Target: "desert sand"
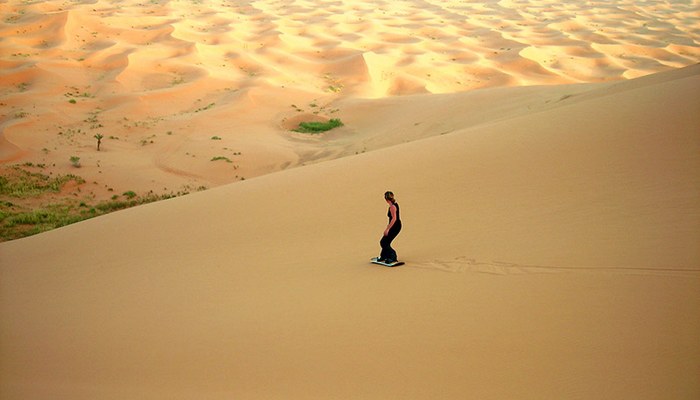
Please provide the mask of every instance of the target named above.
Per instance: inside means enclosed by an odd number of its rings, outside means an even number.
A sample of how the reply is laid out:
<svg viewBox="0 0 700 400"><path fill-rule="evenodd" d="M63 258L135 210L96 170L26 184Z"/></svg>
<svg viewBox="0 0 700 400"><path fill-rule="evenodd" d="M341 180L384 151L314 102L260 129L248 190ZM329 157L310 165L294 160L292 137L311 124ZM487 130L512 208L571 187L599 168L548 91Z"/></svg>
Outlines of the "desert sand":
<svg viewBox="0 0 700 400"><path fill-rule="evenodd" d="M0 160L6 165L29 162L46 164L52 173L77 173L86 178L79 193L101 199L126 190L162 192L204 185L212 189L114 213L27 238L0 243L0 399L601 399L695 399L700 397L700 54L699 2L501 2L418 1L370 2L302 1L212 2L201 1L97 2L5 2L0 5ZM405 265L394 269L369 264L387 220L383 192L390 189L397 195L405 228L394 244ZM290 131L300 120L340 118L346 125L316 137ZM106 136L101 151L95 150L95 133ZM82 168L72 167L69 157L80 156ZM233 162L210 161L219 155Z"/></svg>
<svg viewBox="0 0 700 400"><path fill-rule="evenodd" d="M464 2L456 1L348 1L160 1L3 2L0 6L0 83L0 162L45 164L56 174L76 173L69 158L80 157L80 175L88 182L81 194L104 198L131 190L165 192L231 183L292 167L347 155L346 148L308 137L298 138L288 132L302 119L339 118L346 123L342 136L382 131L358 127L358 118L386 126L381 115L351 110L341 102L351 99L378 99L402 95L463 93L482 88L608 82L637 77L696 64L700 59L698 2L667 3L622 1L609 3L537 1ZM357 146L356 151L369 151L410 140L393 135L392 140L381 139ZM413 139L440 133L421 126L401 134ZM95 133L104 135L101 153L96 151ZM211 160L218 157L227 158L232 162Z"/></svg>

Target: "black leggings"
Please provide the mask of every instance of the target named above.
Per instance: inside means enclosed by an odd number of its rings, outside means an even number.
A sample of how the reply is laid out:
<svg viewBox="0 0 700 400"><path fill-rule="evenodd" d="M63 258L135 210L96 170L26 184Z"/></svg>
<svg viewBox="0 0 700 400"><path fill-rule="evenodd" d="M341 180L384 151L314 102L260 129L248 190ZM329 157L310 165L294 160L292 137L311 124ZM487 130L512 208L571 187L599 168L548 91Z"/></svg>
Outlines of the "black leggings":
<svg viewBox="0 0 700 400"><path fill-rule="evenodd" d="M391 247L392 240L394 240L401 230L402 226L400 221L397 221L390 229L387 236L383 236L380 241L381 251L380 258L384 260L393 261L397 261L398 259L396 251Z"/></svg>

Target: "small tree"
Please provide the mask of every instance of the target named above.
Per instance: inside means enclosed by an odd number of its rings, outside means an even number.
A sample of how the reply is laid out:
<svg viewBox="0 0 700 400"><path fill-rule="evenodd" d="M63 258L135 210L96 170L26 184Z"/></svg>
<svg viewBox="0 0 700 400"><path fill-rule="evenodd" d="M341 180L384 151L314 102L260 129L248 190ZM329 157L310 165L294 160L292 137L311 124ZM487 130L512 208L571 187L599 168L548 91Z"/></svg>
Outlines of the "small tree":
<svg viewBox="0 0 700 400"><path fill-rule="evenodd" d="M100 147L102 138L104 137L103 135L98 133L99 134L94 135L94 136L97 140L97 151L100 151Z"/></svg>

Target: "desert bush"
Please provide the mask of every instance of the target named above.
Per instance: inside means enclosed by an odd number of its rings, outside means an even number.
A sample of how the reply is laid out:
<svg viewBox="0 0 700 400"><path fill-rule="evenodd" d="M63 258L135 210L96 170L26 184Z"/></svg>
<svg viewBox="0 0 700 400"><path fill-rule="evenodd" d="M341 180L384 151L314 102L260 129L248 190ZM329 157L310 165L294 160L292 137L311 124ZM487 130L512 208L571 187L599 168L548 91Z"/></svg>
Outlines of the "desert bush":
<svg viewBox="0 0 700 400"><path fill-rule="evenodd" d="M302 122L299 124L299 128L295 129L294 131L302 133L310 133L314 134L323 132L345 125L338 119L331 119L326 122Z"/></svg>

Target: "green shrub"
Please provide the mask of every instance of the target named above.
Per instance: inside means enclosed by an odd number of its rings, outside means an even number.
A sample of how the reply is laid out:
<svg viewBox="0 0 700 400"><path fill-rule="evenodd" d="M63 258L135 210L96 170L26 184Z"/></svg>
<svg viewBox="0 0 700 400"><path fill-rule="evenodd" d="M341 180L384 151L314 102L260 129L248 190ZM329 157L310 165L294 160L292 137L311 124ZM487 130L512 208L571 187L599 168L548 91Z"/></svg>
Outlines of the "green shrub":
<svg viewBox="0 0 700 400"><path fill-rule="evenodd" d="M83 217L69 213L68 210L56 209L42 209L32 211L22 212L8 216L4 219L3 224L5 228L11 228L20 225L29 225L34 227L30 234L32 234L56 228L74 223L84 219Z"/></svg>
<svg viewBox="0 0 700 400"><path fill-rule="evenodd" d="M104 202L97 204L94 208L98 210L103 213L107 213L124 209L128 208L132 206L136 205L136 201L112 201L108 202Z"/></svg>
<svg viewBox="0 0 700 400"><path fill-rule="evenodd" d="M323 132L345 125L338 119L331 119L326 122L302 122L299 124L299 128L295 129L294 131L302 133L310 133L314 134Z"/></svg>

